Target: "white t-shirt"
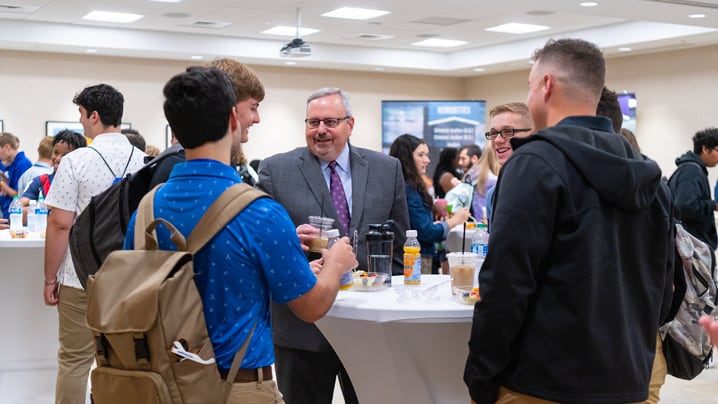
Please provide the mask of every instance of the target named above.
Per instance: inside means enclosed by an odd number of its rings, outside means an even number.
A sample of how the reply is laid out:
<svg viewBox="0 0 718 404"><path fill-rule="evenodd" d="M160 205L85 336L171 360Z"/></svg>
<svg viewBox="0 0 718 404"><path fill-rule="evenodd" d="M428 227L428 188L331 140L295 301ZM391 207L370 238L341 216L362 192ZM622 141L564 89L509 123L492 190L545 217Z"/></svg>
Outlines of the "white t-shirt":
<svg viewBox="0 0 718 404"><path fill-rule="evenodd" d="M111 186L115 178L134 172L143 166L145 154L132 146L124 135L120 133L107 133L96 136L90 147L76 149L63 157L46 198L47 205L69 211L74 211L76 215L80 214L89 203L92 197L98 194ZM61 263L58 278L63 285L82 289L74 268L69 247ZM109 167L105 163L96 151L102 154Z"/></svg>

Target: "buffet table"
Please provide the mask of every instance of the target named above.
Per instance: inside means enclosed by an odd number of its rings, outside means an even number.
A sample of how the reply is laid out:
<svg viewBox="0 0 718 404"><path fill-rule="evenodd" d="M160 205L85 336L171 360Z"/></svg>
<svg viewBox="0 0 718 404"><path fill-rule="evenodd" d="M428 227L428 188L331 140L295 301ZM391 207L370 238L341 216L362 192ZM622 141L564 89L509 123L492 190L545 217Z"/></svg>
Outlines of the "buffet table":
<svg viewBox="0 0 718 404"><path fill-rule="evenodd" d="M27 239L11 239L8 230L0 230L0 275L2 280L0 296L0 345L3 349L0 359L0 403L46 403L54 401L57 348L58 317L56 308L44 306L42 294L44 249L44 240L31 233Z"/></svg>
<svg viewBox="0 0 718 404"><path fill-rule="evenodd" d="M463 371L468 352L468 343L474 306L461 303L451 296L448 275L422 275L422 286L403 286L403 276L393 276L393 287L379 292L341 291L329 313L316 323L338 354L351 378L361 403L390 403L470 403L470 398L463 380Z"/></svg>

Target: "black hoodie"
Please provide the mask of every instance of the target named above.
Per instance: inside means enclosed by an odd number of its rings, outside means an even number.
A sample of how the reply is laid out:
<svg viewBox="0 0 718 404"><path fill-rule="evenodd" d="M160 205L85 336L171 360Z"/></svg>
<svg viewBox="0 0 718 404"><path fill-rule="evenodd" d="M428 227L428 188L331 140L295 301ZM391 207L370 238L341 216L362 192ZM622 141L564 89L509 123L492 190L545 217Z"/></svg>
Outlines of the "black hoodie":
<svg viewBox="0 0 718 404"><path fill-rule="evenodd" d="M718 245L718 237L716 230L714 215L716 203L711 196L710 187L706 165L696 153L689 151L675 160L677 167L669 182L674 204L685 229L691 234L704 241L714 250Z"/></svg>
<svg viewBox="0 0 718 404"><path fill-rule="evenodd" d="M613 133L607 118L573 117L524 139L511 139L515 152L502 169L498 184L488 254L480 274L481 301L476 305L464 378L473 399L479 404L494 402L499 386L543 399L565 403L620 403L644 401L647 397L657 332L671 302L674 252L670 213L671 201L657 164L635 152L621 136Z"/></svg>

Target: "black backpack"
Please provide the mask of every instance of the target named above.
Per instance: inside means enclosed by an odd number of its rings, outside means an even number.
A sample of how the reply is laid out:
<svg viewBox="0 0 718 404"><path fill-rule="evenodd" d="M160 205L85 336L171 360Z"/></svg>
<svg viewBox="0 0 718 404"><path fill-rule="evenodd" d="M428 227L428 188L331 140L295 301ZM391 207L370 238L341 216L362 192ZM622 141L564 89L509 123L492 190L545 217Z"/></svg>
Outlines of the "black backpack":
<svg viewBox="0 0 718 404"><path fill-rule="evenodd" d="M106 257L113 251L122 249L129 220L137 208L142 197L151 190L151 185L165 181L171 170L166 167L184 160L184 149L161 154L134 173L128 175L102 192L92 197L90 202L77 218L70 231L69 243L72 260L80 282L85 289L88 276L96 273ZM155 178L156 174L165 178Z"/></svg>

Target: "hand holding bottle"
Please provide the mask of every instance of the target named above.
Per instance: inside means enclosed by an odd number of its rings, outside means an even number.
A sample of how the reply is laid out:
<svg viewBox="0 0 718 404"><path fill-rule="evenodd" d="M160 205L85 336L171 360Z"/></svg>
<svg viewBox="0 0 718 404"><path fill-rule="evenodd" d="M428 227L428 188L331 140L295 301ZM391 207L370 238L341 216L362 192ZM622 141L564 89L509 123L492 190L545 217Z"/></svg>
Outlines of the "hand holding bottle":
<svg viewBox="0 0 718 404"><path fill-rule="evenodd" d="M469 208L464 207L454 210L453 214L454 215L447 220L450 229L465 222L469 219L470 215Z"/></svg>

